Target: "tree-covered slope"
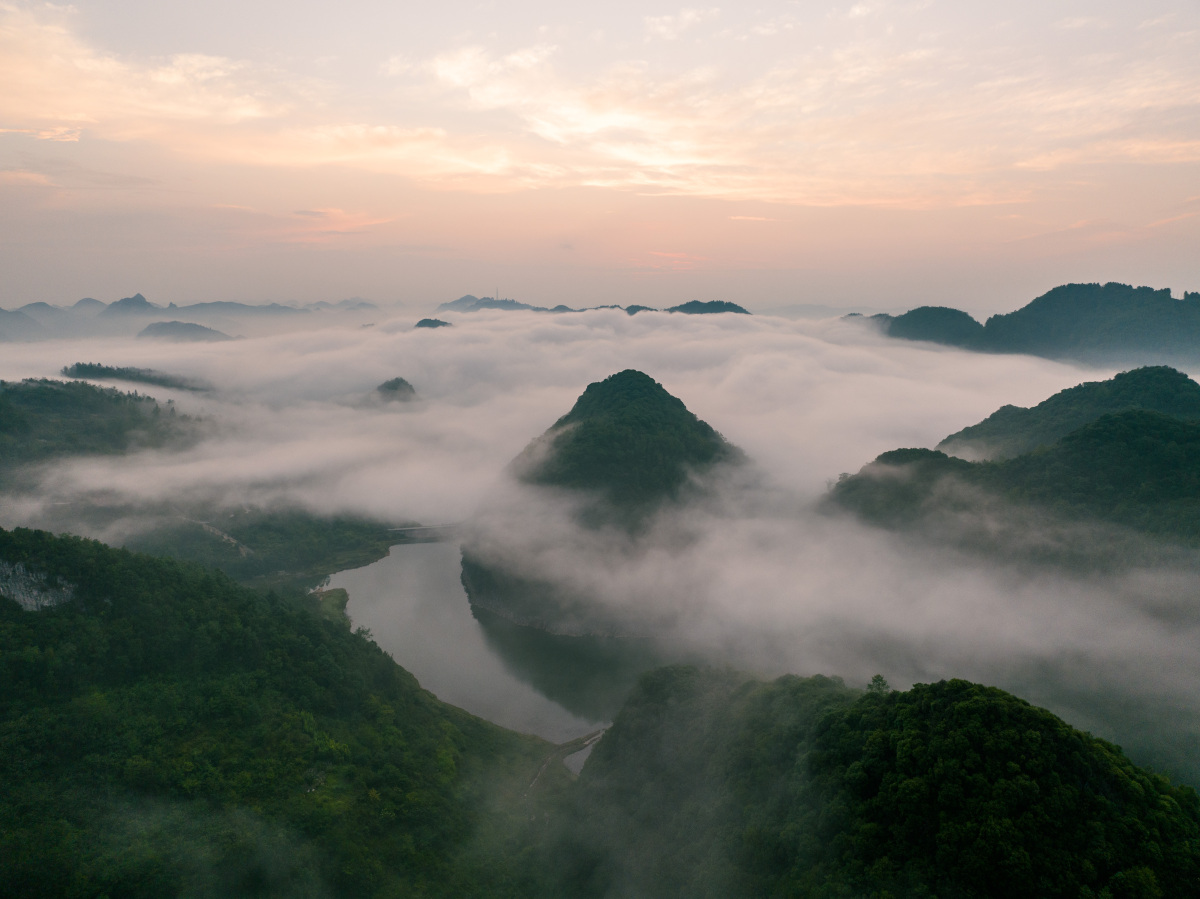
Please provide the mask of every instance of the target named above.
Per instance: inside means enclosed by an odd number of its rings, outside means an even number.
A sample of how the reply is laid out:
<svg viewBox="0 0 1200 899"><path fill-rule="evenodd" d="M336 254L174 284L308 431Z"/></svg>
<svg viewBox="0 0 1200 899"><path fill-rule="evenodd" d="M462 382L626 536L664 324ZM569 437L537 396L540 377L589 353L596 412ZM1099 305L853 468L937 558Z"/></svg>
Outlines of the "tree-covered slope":
<svg viewBox="0 0 1200 899"><path fill-rule="evenodd" d="M199 503L159 502L133 506L71 496L71 503L50 504L42 511L40 525L53 530L121 533L126 547L218 567L237 581L258 586L299 585L309 589L337 570L368 564L386 556L391 545L404 540L384 523L347 515L323 515L300 509L223 508ZM35 483L20 466L80 455L117 455L148 448L183 448L201 434L197 421L176 413L173 404L161 405L149 396L102 388L78 381L27 380L19 383L0 382L0 489L29 489ZM186 387L186 380L158 372L78 363L63 371L82 377L142 378L163 386Z"/></svg>
<svg viewBox="0 0 1200 899"><path fill-rule="evenodd" d="M898 316L883 316L887 335L894 337L913 340L921 340L968 348L974 348L982 338L984 328L969 314L953 308L925 306L916 308Z"/></svg>
<svg viewBox="0 0 1200 899"><path fill-rule="evenodd" d="M720 464L741 462L742 454L648 375L628 369L588 386L569 412L532 443L512 463L513 474L525 484L568 490L578 501L573 526L594 530L609 526L629 537L628 550L637 553L653 515L667 505L683 503L706 492L705 478ZM488 519L488 528L469 532L463 546L463 585L472 603L519 625L534 627L564 636L627 636L643 632L648 623L639 619L641 608L613 609L594 596L522 566L527 557L514 542L495 539L507 520L518 521L522 511L500 510Z"/></svg>
<svg viewBox="0 0 1200 899"><path fill-rule="evenodd" d="M855 475L843 478L832 488L832 500L872 521L892 528L911 524L922 516L944 509L949 502L962 502L962 494L942 489L949 478L1014 504L1036 506L1065 518L1110 522L1187 543L1200 541L1200 423L1139 409L1105 415L1066 436L1050 447L1002 461L971 463L933 450L909 449L886 452Z"/></svg>
<svg viewBox="0 0 1200 899"><path fill-rule="evenodd" d="M191 425L183 416L176 416L173 406L162 407L151 397L101 388L78 381L64 382L43 379L0 383L0 479L5 468L70 455L121 453L144 447L157 447L185 443L193 434Z"/></svg>
<svg viewBox="0 0 1200 899"><path fill-rule="evenodd" d="M1195 895L1200 888L1200 804L1194 791L1137 768L1114 746L1073 729L1056 717L1002 691L961 681L916 686L908 692L890 692L881 680L864 695L830 679L785 677L767 684L734 673L670 667L647 674L594 752L543 849L554 894L563 896L750 897L952 896L957 897L1091 897Z"/></svg>
<svg viewBox="0 0 1200 899"><path fill-rule="evenodd" d="M1057 287L1012 313L990 316L983 326L985 347L994 351L1068 356L1084 358L1140 352L1195 355L1200 348L1200 293L1187 293L1182 301L1173 299L1170 290L1138 287L1112 282L1105 284L1070 284Z"/></svg>
<svg viewBox="0 0 1200 899"><path fill-rule="evenodd" d="M718 462L737 460L739 452L653 379L637 370L626 370L589 385L572 408L514 462L521 479L529 483L555 486L598 493L620 508L641 508L678 498L691 473L705 471Z"/></svg>
<svg viewBox="0 0 1200 899"><path fill-rule="evenodd" d="M61 373L68 378L117 380L143 383L170 388L197 391L204 391L212 389L209 385L198 380L151 369L132 367L118 367L95 363L77 363L62 368Z"/></svg>
<svg viewBox="0 0 1200 899"><path fill-rule="evenodd" d="M407 539L384 523L350 515L321 515L302 509L219 508L199 506L187 509L187 515L175 514L155 515L152 511L127 517L127 527L139 529L124 540L124 546L134 550L200 563L220 569L233 579L248 586L277 588L292 584L309 590L337 571L364 566L387 556L390 547Z"/></svg>
<svg viewBox="0 0 1200 899"><path fill-rule="evenodd" d="M940 451L972 460L1010 458L1053 443L1075 430L1106 414L1133 409L1143 409L1185 419L1200 419L1200 385L1181 372L1167 366L1153 366L1123 372L1106 381L1086 382L1059 392L1036 406L1029 408L1006 405L979 423L948 436L936 446Z"/></svg>
<svg viewBox="0 0 1200 899"><path fill-rule="evenodd" d="M512 734L437 701L364 635L319 612L314 599L257 594L196 566L111 549L95 542L20 530L0 533L0 816L0 892L7 896L408 896L522 895L525 891L509 859L527 807L527 790L549 748L541 740Z"/></svg>

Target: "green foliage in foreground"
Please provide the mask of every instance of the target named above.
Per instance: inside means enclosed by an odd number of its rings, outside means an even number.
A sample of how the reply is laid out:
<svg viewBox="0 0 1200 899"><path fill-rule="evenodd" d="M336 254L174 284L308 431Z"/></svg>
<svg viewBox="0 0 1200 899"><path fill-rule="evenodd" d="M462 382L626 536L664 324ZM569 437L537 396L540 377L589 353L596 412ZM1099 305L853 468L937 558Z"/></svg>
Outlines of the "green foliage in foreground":
<svg viewBox="0 0 1200 899"><path fill-rule="evenodd" d="M202 391L210 389L207 385L192 379L155 370L133 367L117 367L94 363L78 363L65 367L60 371L64 376L81 379L99 379L118 380L143 383L170 388L197 391Z"/></svg>
<svg viewBox="0 0 1200 899"><path fill-rule="evenodd" d="M1084 383L1064 390L1031 408L1006 405L978 424L966 428L944 439L936 448L947 453L973 459L988 458L993 459L1014 457L1054 443L1071 432L1107 414L1134 409L1142 409L1186 419L1200 419L1200 385L1181 372L1166 366L1153 366L1123 372L1106 381Z"/></svg>
<svg viewBox="0 0 1200 899"><path fill-rule="evenodd" d="M74 587L74 600L35 612L0 597L0 821L0 892L7 896L506 896L526 893L512 866L521 822L528 818L526 791L550 747L539 740L510 733L437 701L367 638L320 614L316 599L263 596L198 567L108 548L96 542L20 530L0 533L0 558L12 593L12 577ZM553 770L540 783L553 785Z"/></svg>
<svg viewBox="0 0 1200 899"><path fill-rule="evenodd" d="M737 897L741 896L1147 897L1194 895L1200 890L1200 801L1195 792L1133 766L1117 747L1073 729L1049 713L996 689L954 680L892 693L879 681L865 695L824 677L758 682L733 673L669 667L647 675L592 755L546 850L558 894L565 896Z"/></svg>
<svg viewBox="0 0 1200 899"><path fill-rule="evenodd" d="M523 477L527 482L599 492L619 508L644 508L679 496L692 471L704 471L717 463L739 459L740 453L649 376L634 370L626 370L588 386L570 411L516 461Z"/></svg>
<svg viewBox="0 0 1200 899"><path fill-rule="evenodd" d="M279 587L290 585L312 588L336 571L364 566L387 556L390 547L404 539L383 523L350 516L321 516L299 509L268 510L251 508L194 510L190 516L171 519L126 541L128 548L217 567L237 581L256 587Z"/></svg>
<svg viewBox="0 0 1200 899"><path fill-rule="evenodd" d="M0 381L0 479L4 476L3 469L69 455L122 453L141 448L183 444L192 437L192 422L185 416L177 416L173 406L162 407L151 397L96 387L87 383L29 379L18 383Z"/></svg>
<svg viewBox="0 0 1200 899"><path fill-rule="evenodd" d="M869 520L890 527L905 527L963 497L945 486L957 482L1020 505L1033 505L1068 519L1100 520L1192 544L1200 540L1200 424L1141 409L1106 415L1064 437L1051 447L1003 461L971 463L931 450L909 449L886 452L856 475L844 478L833 488L832 499Z"/></svg>

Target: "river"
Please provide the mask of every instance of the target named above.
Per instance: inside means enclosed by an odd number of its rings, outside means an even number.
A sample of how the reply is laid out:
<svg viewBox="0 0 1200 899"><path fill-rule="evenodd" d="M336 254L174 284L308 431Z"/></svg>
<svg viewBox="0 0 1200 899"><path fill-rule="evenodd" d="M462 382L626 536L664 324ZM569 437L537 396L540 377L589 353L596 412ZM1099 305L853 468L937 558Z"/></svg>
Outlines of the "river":
<svg viewBox="0 0 1200 899"><path fill-rule="evenodd" d="M387 557L365 567L339 572L331 577L329 587L346 589L350 597L347 611L355 627L368 627L376 643L438 698L509 729L540 736L557 744L590 733L608 723L574 714L517 676L486 640L481 626L472 613L460 579L460 549L454 542L400 544L392 547Z"/></svg>

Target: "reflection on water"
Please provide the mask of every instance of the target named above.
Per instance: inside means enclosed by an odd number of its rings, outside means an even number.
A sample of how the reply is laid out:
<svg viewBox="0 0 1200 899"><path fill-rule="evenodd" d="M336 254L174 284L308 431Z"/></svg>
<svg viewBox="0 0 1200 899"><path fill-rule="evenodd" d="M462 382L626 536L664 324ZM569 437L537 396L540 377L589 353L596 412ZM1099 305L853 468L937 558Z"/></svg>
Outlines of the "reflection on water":
<svg viewBox="0 0 1200 899"><path fill-rule="evenodd" d="M456 543L419 543L394 546L386 558L363 568L340 572L331 578L330 587L346 589L351 599L347 610L355 627L368 627L377 643L440 699L514 731L536 734L554 742L564 742L596 730L606 719L569 711L512 673L495 651L472 614L460 581L460 552Z"/></svg>
<svg viewBox="0 0 1200 899"><path fill-rule="evenodd" d="M541 693L575 713L593 719L613 719L639 675L666 662L649 641L630 638L554 635L538 629L516 625L492 612L473 606L472 611L490 647L506 662L513 673L536 688Z"/></svg>

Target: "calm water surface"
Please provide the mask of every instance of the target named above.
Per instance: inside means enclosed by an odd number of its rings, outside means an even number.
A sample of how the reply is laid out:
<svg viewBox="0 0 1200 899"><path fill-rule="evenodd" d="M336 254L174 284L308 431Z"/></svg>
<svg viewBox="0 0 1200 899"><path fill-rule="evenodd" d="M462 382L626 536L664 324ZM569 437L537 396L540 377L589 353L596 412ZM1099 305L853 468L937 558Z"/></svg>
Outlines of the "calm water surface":
<svg viewBox="0 0 1200 899"><path fill-rule="evenodd" d="M438 698L509 729L537 735L559 743L595 731L604 724L572 713L514 675L486 641L460 582L460 551L457 543L419 543L393 546L387 558L362 568L340 572L331 577L329 587L346 589L349 595L348 613L355 627L368 627L376 642Z"/></svg>

